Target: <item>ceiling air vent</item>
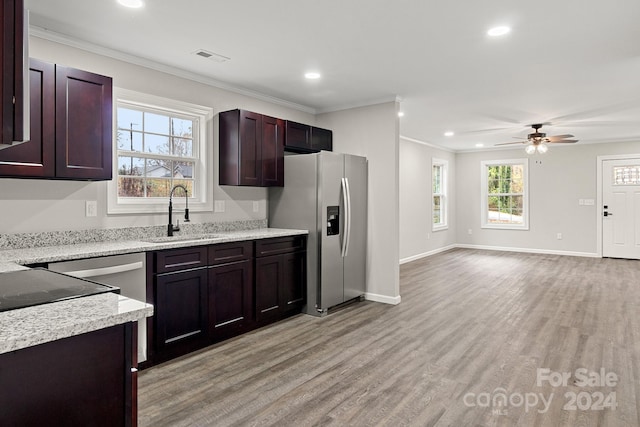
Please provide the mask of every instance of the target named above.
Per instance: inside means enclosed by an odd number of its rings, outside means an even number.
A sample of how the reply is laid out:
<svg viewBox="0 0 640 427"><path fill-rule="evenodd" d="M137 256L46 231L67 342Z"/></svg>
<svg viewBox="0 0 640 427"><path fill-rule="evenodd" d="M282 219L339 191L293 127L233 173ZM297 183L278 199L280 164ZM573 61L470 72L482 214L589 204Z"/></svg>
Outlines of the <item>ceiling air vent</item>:
<svg viewBox="0 0 640 427"><path fill-rule="evenodd" d="M195 50L194 54L213 61L222 63L227 61L231 58L201 49L200 49L196 51Z"/></svg>

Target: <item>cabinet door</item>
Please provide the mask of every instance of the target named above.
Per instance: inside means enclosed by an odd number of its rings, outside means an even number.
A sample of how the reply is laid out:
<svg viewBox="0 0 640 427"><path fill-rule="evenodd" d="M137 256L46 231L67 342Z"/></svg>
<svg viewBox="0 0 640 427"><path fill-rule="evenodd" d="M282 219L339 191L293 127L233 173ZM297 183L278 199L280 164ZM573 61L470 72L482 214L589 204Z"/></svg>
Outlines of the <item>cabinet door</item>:
<svg viewBox="0 0 640 427"><path fill-rule="evenodd" d="M178 345L183 342L197 340L206 336L207 324L207 268L186 271L156 276L156 298L155 315L156 321L155 334L157 347L161 350Z"/></svg>
<svg viewBox="0 0 640 427"><path fill-rule="evenodd" d="M24 0L3 0L0 10L0 22L2 26L0 37L0 56L2 63L2 77L0 81L0 117L2 121L2 139L1 143L10 144L14 141L23 141L23 129L24 94L23 83L23 67L28 59L24 56L23 44L28 41L24 39Z"/></svg>
<svg viewBox="0 0 640 427"><path fill-rule="evenodd" d="M307 125L290 121L286 121L286 125L285 148L286 148L292 151L309 152L310 149L311 127Z"/></svg>
<svg viewBox="0 0 640 427"><path fill-rule="evenodd" d="M208 297L209 309L209 333L212 338L225 337L237 332L251 320L252 304L252 277L251 260L229 263L209 268L209 293Z"/></svg>
<svg viewBox="0 0 640 427"><path fill-rule="evenodd" d="M256 258L255 298L256 308L256 320L258 322L279 317L280 313L282 298L280 295L280 287L284 277L283 266L283 259L281 255L275 255L261 258Z"/></svg>
<svg viewBox="0 0 640 427"><path fill-rule="evenodd" d="M262 174L262 115L248 111L240 110L240 130L239 134L240 142L239 146L240 170L240 185L253 186L261 186Z"/></svg>
<svg viewBox="0 0 640 427"><path fill-rule="evenodd" d="M110 180L112 175L112 78L57 65L56 70L56 176L60 178L102 180Z"/></svg>
<svg viewBox="0 0 640 427"><path fill-rule="evenodd" d="M281 292L282 302L281 300L282 311L287 312L300 312L306 300L306 252L296 252L282 255L283 261L283 278Z"/></svg>
<svg viewBox="0 0 640 427"><path fill-rule="evenodd" d="M314 127L312 127L311 134L311 149L314 151L326 150L327 151L332 151L332 131L330 130Z"/></svg>
<svg viewBox="0 0 640 427"><path fill-rule="evenodd" d="M54 109L55 103L55 92L54 65L37 60L31 58L30 67L30 141L18 145L9 149L0 150L0 176L41 177L53 177L55 173L55 113Z"/></svg>
<svg viewBox="0 0 640 427"><path fill-rule="evenodd" d="M131 333L132 323L114 326L34 346L0 355L0 412L2 416L1 424L5 426L60 426L64 425L87 426L114 426L135 425L136 419L131 407L136 393L127 387L132 375L131 368L136 366L131 363L132 344Z"/></svg>
<svg viewBox="0 0 640 427"><path fill-rule="evenodd" d="M284 146L285 126L283 120L263 115L262 128L262 186L268 187L271 186L284 186Z"/></svg>

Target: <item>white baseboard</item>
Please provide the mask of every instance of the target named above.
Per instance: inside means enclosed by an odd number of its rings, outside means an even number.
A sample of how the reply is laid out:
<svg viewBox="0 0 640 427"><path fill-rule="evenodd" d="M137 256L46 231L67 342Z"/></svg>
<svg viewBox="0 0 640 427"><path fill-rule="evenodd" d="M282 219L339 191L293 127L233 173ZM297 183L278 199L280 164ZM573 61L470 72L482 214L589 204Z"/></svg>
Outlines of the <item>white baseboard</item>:
<svg viewBox="0 0 640 427"><path fill-rule="evenodd" d="M457 247L457 245L451 245L443 247L437 249L416 255L409 257L401 259L400 259L399 263L402 265L403 264L423 258L437 254Z"/></svg>
<svg viewBox="0 0 640 427"><path fill-rule="evenodd" d="M391 297L389 296L370 293L366 292L368 293L365 293L365 299L371 301L383 303L387 304L396 305L400 303L401 301L401 296L399 295L395 297Z"/></svg>
<svg viewBox="0 0 640 427"><path fill-rule="evenodd" d="M543 254L567 256L598 258L601 257L596 253L592 253L571 251L567 251L543 249L525 248L504 247L481 245L461 244L457 244L454 246L458 248L475 249L513 252L528 253Z"/></svg>
<svg viewBox="0 0 640 427"><path fill-rule="evenodd" d="M593 253L570 251L564 251L543 249L525 248L503 247L483 245L459 244L454 244L402 259L399 262L400 265L437 254L448 250L457 248L474 249L511 252L528 253L543 254L567 256L571 256L595 258L600 258L601 256L597 253Z"/></svg>

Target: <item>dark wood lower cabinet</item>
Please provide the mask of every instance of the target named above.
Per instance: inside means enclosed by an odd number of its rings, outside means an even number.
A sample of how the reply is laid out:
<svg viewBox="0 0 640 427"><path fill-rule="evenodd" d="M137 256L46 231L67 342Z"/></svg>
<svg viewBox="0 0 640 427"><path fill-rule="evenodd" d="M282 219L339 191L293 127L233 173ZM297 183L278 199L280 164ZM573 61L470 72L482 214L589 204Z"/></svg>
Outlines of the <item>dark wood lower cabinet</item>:
<svg viewBox="0 0 640 427"><path fill-rule="evenodd" d="M184 354L205 346L269 324L300 312L306 301L306 236L295 236L252 241L244 241L158 251L147 254L147 293L153 297L147 301L155 306L153 320L147 323L148 350L149 359L144 363L145 368Z"/></svg>
<svg viewBox="0 0 640 427"><path fill-rule="evenodd" d="M297 251L299 252L290 253L282 255L283 261L283 277L281 297L282 299L282 311L286 313L299 313L302 309L306 301L306 251Z"/></svg>
<svg viewBox="0 0 640 427"><path fill-rule="evenodd" d="M256 259L256 284L255 288L256 308L256 320L260 322L278 317L280 315L282 299L280 295L281 291L281 284L284 278L283 263L282 256L276 255Z"/></svg>
<svg viewBox="0 0 640 427"><path fill-rule="evenodd" d="M291 313L299 313L305 303L306 279L306 252L301 251L283 254L256 258L256 276L255 285L256 307L256 322L263 322L272 319L279 319Z"/></svg>
<svg viewBox="0 0 640 427"><path fill-rule="evenodd" d="M134 323L127 323L84 334L62 339L0 355L0 424L8 426L129 426L137 424L136 391L136 374L131 371L135 366L135 356L137 350L134 338Z"/></svg>
<svg viewBox="0 0 640 427"><path fill-rule="evenodd" d="M208 297L209 307L209 334L212 339L216 340L236 335L248 327L252 320L252 289L253 277L251 260L215 266L209 268L209 293Z"/></svg>
<svg viewBox="0 0 640 427"><path fill-rule="evenodd" d="M157 353L164 353L169 356L185 353L198 346L207 335L207 268L201 268L179 272L157 275L156 279L155 302L155 323L154 334Z"/></svg>

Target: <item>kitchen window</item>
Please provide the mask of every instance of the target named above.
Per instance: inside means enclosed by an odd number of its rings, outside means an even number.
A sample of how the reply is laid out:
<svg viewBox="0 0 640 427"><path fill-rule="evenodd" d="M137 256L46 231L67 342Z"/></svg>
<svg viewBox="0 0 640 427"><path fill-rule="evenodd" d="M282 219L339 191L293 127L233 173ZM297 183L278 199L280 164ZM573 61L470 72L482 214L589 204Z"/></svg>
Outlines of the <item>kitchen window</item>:
<svg viewBox="0 0 640 427"><path fill-rule="evenodd" d="M448 228L447 218L448 214L447 197L447 181L448 163L447 161L433 158L432 163L432 230L435 231L446 229Z"/></svg>
<svg viewBox="0 0 640 427"><path fill-rule="evenodd" d="M528 230L529 226L528 209L528 159L514 159L510 160L483 161L481 169L482 215L482 228L515 229Z"/></svg>
<svg viewBox="0 0 640 427"><path fill-rule="evenodd" d="M138 213L163 212L167 210L169 193L172 187L179 184L188 188L190 209L194 211L212 210L211 197L207 197L207 155L207 121L213 116L211 108L186 103L121 89L115 89L114 126L114 151L113 179L109 184L108 213ZM182 189L174 192L174 198L183 198Z"/></svg>

